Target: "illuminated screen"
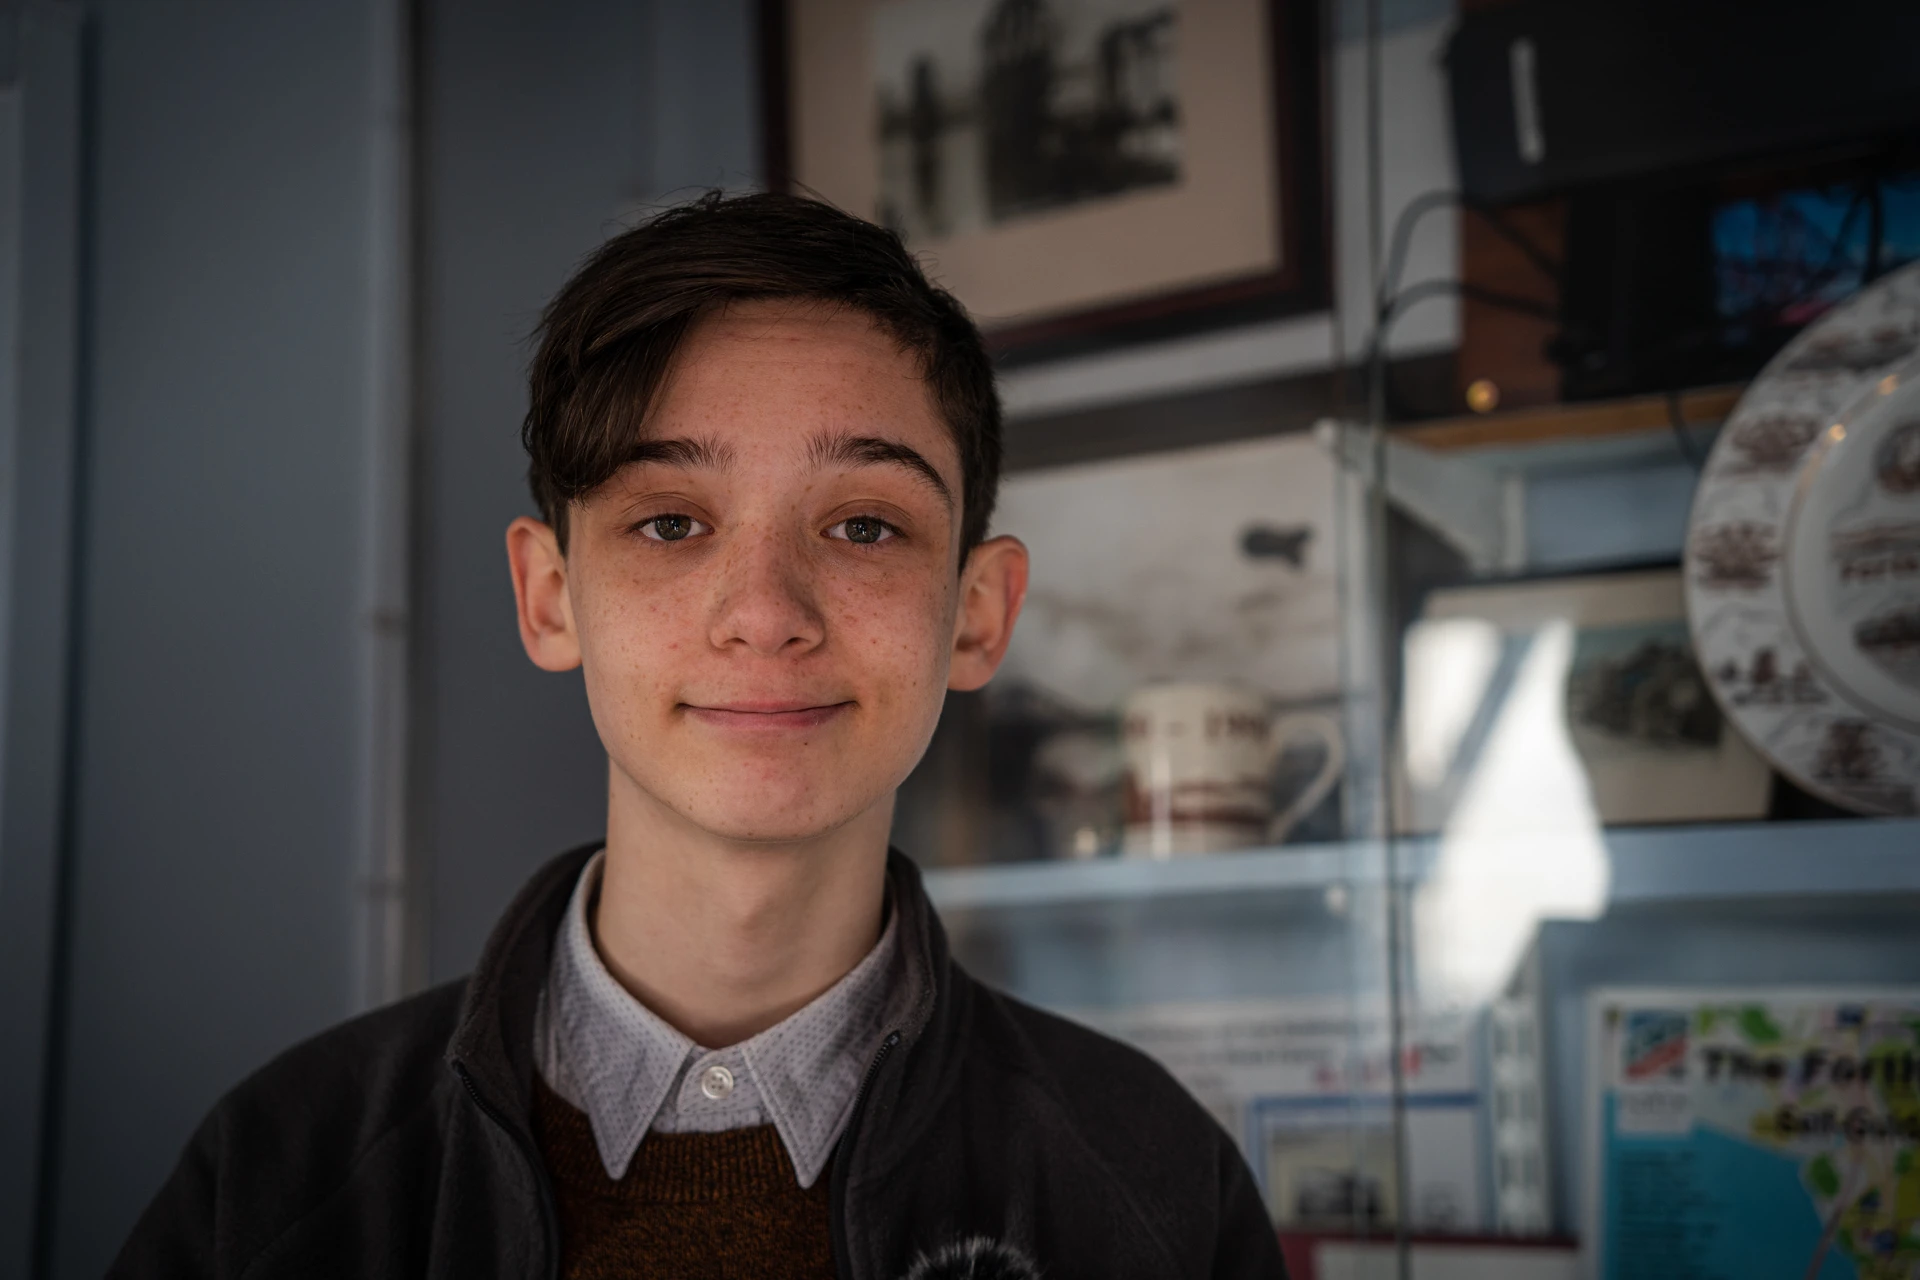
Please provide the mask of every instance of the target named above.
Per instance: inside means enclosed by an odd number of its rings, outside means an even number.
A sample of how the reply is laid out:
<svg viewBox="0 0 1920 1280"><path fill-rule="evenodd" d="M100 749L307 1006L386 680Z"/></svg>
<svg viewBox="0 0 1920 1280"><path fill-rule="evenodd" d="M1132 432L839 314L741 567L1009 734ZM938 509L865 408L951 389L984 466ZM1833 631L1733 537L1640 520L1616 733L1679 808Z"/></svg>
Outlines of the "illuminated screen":
<svg viewBox="0 0 1920 1280"><path fill-rule="evenodd" d="M1920 172L1872 183L1793 189L1761 197L1727 201L1714 210L1711 227L1718 311L1728 345L1741 345L1763 331L1803 326L1858 289L1866 280L1878 230L1878 266L1880 273L1920 257Z"/></svg>

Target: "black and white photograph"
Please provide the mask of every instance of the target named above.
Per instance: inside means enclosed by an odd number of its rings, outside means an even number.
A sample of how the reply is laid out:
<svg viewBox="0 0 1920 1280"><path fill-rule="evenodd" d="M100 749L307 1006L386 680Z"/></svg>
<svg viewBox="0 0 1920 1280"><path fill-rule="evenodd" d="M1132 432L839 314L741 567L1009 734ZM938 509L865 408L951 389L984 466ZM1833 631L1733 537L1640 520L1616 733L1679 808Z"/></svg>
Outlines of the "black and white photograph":
<svg viewBox="0 0 1920 1280"><path fill-rule="evenodd" d="M1693 654L1684 619L1676 618L1635 625L1583 628L1576 632L1567 683L1567 720L1584 751L1605 751L1610 745L1625 750L1711 750L1719 745L1725 724Z"/></svg>
<svg viewBox="0 0 1920 1280"><path fill-rule="evenodd" d="M783 0L778 38L769 44L769 168L792 184L899 232L993 336L996 348L1032 359L1058 340L1122 345L1170 315L1198 317L1227 302L1255 298L1285 314L1325 305L1323 122L1317 6L1307 0Z"/></svg>
<svg viewBox="0 0 1920 1280"><path fill-rule="evenodd" d="M918 244L976 231L1026 216L1176 183L1181 177L1181 110L1176 76L1179 0L894 0L875 6L871 19L879 219Z"/></svg>

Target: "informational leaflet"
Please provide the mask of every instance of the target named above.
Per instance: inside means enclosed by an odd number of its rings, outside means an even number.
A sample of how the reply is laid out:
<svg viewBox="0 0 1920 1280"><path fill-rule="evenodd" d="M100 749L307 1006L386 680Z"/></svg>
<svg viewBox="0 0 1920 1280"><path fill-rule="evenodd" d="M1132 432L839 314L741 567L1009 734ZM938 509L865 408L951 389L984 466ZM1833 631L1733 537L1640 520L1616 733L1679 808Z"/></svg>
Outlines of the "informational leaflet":
<svg viewBox="0 0 1920 1280"><path fill-rule="evenodd" d="M1399 1220L1389 1046L1384 1012L1365 1013L1339 998L1166 1004L1100 1011L1074 1011L1074 1017L1147 1051L1183 1082L1238 1140L1259 1181L1277 1224L1294 1227L1387 1224ZM1411 1227L1435 1231L1474 1231L1485 1227L1484 1135L1472 1019L1460 1013L1423 1015L1404 1030L1400 1046Z"/></svg>
<svg viewBox="0 0 1920 1280"><path fill-rule="evenodd" d="M1749 989L1601 989L1590 996L1587 1174L1589 1275L1612 1280L1752 1280L1755 1276L1836 1280L1909 1280L1920 1273L1920 989Z"/></svg>

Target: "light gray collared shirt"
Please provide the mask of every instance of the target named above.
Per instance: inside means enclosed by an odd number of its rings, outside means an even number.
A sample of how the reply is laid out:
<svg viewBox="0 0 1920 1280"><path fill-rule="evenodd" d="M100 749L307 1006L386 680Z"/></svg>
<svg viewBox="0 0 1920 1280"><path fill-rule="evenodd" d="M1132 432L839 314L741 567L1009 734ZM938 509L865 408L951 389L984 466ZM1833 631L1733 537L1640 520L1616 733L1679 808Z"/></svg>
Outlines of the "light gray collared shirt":
<svg viewBox="0 0 1920 1280"><path fill-rule="evenodd" d="M620 1179L647 1132L713 1132L773 1123L793 1163L801 1188L816 1182L849 1119L863 1073L884 1034L889 992L900 983L896 915L891 915L879 941L861 962L832 987L786 1019L740 1044L714 1051L695 1044L628 993L609 972L594 947L589 916L605 856L602 850L583 869L556 940L535 1024L535 1060L542 1077L558 1095L588 1115L603 1165L610 1178Z"/></svg>

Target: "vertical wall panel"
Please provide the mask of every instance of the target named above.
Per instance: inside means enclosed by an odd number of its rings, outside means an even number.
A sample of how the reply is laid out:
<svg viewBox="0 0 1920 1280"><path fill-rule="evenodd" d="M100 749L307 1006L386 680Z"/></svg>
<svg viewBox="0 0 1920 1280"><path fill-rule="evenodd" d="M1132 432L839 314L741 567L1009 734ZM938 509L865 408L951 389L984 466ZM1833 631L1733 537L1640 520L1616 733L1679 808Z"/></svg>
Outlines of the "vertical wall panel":
<svg viewBox="0 0 1920 1280"><path fill-rule="evenodd" d="M97 1276L217 1094L285 1045L345 1015L352 1004L353 875L358 864L356 691L367 406L368 16L364 4L329 0L102 0L94 6L86 439L82 547L70 995L60 1146L56 1275Z"/></svg>
<svg viewBox="0 0 1920 1280"><path fill-rule="evenodd" d="M75 10L35 1L0 8L0 166L0 254L0 307L5 311L0 367L0 579L0 1029L0 1276L26 1275L34 1245L41 1154L51 1086L62 816L64 798L77 392L81 85L80 21Z"/></svg>

